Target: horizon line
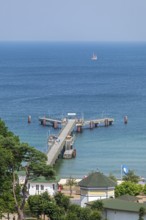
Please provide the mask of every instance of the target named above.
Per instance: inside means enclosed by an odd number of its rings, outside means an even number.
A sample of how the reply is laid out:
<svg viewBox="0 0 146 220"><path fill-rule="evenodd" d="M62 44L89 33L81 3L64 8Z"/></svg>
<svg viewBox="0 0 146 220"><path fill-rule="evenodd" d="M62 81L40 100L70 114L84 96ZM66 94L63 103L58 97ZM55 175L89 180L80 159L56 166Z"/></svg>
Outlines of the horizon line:
<svg viewBox="0 0 146 220"><path fill-rule="evenodd" d="M145 41L130 41L126 40L128 41L123 40L125 41L120 40L118 41L119 40L112 41L114 40L110 41L92 41L86 40L88 41L74 40L75 41L71 40L0 40L0 43L146 43L146 39Z"/></svg>

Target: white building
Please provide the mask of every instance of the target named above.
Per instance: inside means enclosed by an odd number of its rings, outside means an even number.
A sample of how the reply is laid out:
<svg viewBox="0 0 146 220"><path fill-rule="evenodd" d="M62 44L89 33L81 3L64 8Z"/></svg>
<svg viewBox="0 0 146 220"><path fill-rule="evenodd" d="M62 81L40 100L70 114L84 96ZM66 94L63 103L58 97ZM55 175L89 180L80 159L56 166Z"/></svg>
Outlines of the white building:
<svg viewBox="0 0 146 220"><path fill-rule="evenodd" d="M85 207L88 202L94 201L99 199L114 198L114 191L116 184L115 182L101 173L99 172L96 172L92 173L88 176L79 182L78 184L80 187L80 197L81 207Z"/></svg>
<svg viewBox="0 0 146 220"><path fill-rule="evenodd" d="M34 178L28 181L27 190L28 188L28 195L37 195L43 193L47 191L49 195L50 194L52 197L58 190L58 184L56 178L55 180L53 179L46 179L45 177L41 176L40 177ZM23 171L19 171L18 174L19 180L19 184L23 185L26 177L25 176L25 172Z"/></svg>
<svg viewBox="0 0 146 220"><path fill-rule="evenodd" d="M57 180L47 180L46 178L42 177L38 177L36 178L35 178L29 181L28 184L28 191L29 195L36 195L41 194L47 191L49 195L50 194L52 197L58 190L58 185L56 181Z"/></svg>

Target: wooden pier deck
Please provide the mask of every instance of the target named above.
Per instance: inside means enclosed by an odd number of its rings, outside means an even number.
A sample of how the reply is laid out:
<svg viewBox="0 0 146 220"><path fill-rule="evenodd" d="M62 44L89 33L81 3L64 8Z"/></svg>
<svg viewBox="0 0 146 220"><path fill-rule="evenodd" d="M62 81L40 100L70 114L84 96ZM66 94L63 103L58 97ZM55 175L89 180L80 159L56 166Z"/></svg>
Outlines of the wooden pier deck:
<svg viewBox="0 0 146 220"><path fill-rule="evenodd" d="M76 120L74 119L68 119L65 125L60 132L60 134L59 134L57 139L51 146L48 150L47 155L48 161L47 159L47 164L52 165L54 165L57 159L65 144L65 140L68 135L70 135L73 130L76 123Z"/></svg>

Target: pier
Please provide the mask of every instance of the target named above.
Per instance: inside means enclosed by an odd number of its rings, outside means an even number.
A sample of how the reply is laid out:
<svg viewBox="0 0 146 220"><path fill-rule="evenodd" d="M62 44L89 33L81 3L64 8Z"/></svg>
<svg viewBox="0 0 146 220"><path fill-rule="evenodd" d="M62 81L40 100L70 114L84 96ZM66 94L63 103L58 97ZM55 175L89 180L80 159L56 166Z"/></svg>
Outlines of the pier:
<svg viewBox="0 0 146 220"><path fill-rule="evenodd" d="M92 129L99 126L103 126L107 127L111 125L114 121L114 119L112 118L106 118L90 120L77 119L77 118L72 119L68 119L66 118L62 120L55 119L44 117L40 117L39 120L40 121L42 125L50 125L56 128L58 128L59 124L62 128L57 136L50 136L50 138L48 141L48 150L47 155L48 161L47 159L47 164L52 165L54 165L59 156L63 151L65 148L67 136L69 136L76 127L76 129L77 132L81 132L85 127L88 128ZM70 149L65 149L68 150L72 150Z"/></svg>
<svg viewBox="0 0 146 220"><path fill-rule="evenodd" d="M49 148L47 153L47 157L48 159L47 164L52 165L54 165L56 161L57 160L60 153L62 151L65 144L66 137L71 134L71 133L73 130L76 123L76 120L74 119L71 119L67 120L65 125L60 132L57 139Z"/></svg>

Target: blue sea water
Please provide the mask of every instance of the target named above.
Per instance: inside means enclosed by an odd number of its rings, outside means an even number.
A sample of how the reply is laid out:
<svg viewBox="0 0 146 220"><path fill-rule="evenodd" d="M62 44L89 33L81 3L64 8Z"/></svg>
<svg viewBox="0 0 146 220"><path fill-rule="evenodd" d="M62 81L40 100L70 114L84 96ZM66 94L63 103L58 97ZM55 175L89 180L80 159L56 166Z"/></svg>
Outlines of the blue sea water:
<svg viewBox="0 0 146 220"><path fill-rule="evenodd" d="M113 117L115 120L113 126L96 128L92 130L86 129L81 133L76 134L75 148L77 149L77 158L70 160L63 160L59 161L56 167L58 174L62 177L74 176L79 177L86 175L90 172L98 169L107 175L111 173L120 178L121 164L126 164L130 170L134 170L136 174L146 177L146 77L146 43L41 43L0 43L0 117L5 121L8 128L16 134L20 136L21 141L26 142L40 150L46 153L47 145L47 138L49 133L55 133L59 132L50 127L45 127L41 126L38 120L39 116L64 117L69 112L75 112L86 119L92 119L106 117ZM92 62L91 57L93 52L97 54L98 60ZM123 124L123 116L128 115L128 125ZM32 123L28 125L27 120L29 114L32 118Z"/></svg>

